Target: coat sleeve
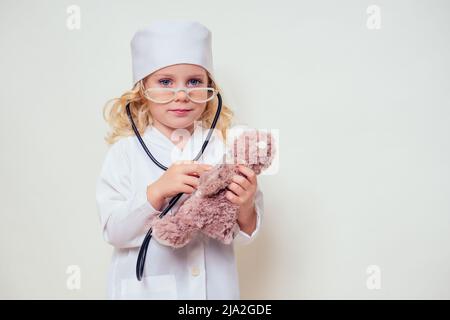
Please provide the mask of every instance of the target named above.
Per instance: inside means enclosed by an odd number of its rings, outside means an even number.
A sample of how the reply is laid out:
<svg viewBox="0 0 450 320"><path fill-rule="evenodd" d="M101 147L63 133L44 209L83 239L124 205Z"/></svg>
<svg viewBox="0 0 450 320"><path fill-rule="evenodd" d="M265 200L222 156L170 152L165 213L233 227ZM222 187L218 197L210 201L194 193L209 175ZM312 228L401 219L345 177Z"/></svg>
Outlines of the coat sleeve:
<svg viewBox="0 0 450 320"><path fill-rule="evenodd" d="M154 208L147 199L146 189L132 192L130 181L130 165L121 139L109 148L102 166L100 174L96 184L96 202L101 224L101 230L105 241L117 248L127 248L140 246L150 226L151 222L160 212Z"/></svg>
<svg viewBox="0 0 450 320"><path fill-rule="evenodd" d="M257 190L255 194L255 209L257 217L256 227L252 234L250 235L241 230L237 223L234 233L234 243L242 245L246 245L253 241L259 232L261 227L264 210L264 203L263 194L258 185Z"/></svg>

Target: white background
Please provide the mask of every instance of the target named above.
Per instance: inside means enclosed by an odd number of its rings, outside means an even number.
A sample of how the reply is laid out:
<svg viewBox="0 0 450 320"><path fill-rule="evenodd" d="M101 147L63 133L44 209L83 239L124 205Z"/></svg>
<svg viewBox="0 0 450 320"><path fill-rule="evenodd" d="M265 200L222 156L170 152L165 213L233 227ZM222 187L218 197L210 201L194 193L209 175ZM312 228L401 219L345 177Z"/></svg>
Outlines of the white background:
<svg viewBox="0 0 450 320"><path fill-rule="evenodd" d="M237 248L242 298L283 299L337 299L450 298L450 109L450 3L446 1L159 1L2 1L0 5L0 175L1 216L0 231L0 299L102 299L106 297L106 274L112 249L102 238L95 202L95 184L107 147L103 140L108 128L102 117L103 105L107 100L118 96L131 87L130 41L135 31L155 19L180 18L200 21L212 31L216 79L223 90L225 102L236 112L237 121L259 128L278 129L280 134L280 166L277 175L259 177L259 182L265 195L265 215L261 232L253 244ZM69 5L78 5L81 10L81 30L69 30L66 25ZM381 29L369 29L367 7L377 4L381 11ZM67 269L72 264L81 269L80 290L69 290ZM366 284L371 275L366 272L371 264L380 267L381 288L370 290Z"/></svg>

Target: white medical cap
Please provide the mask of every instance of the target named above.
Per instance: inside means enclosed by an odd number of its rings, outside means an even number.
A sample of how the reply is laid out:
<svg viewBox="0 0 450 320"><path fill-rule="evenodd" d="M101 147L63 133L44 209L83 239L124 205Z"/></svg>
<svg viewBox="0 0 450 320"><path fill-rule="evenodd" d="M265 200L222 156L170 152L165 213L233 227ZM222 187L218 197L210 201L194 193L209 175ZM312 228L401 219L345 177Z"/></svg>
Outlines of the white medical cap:
<svg viewBox="0 0 450 320"><path fill-rule="evenodd" d="M183 63L199 65L208 71L213 81L213 64L211 32L204 26L198 22L179 20L156 20L147 27L137 31L131 41L132 66L133 76L133 86L140 80L152 73L160 69L171 65Z"/></svg>

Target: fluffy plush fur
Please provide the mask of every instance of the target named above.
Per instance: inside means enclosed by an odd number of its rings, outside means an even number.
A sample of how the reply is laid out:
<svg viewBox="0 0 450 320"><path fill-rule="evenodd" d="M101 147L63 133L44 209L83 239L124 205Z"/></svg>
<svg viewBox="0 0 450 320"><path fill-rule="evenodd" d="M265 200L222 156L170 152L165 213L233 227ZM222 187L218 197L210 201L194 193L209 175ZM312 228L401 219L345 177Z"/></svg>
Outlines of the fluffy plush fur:
<svg viewBox="0 0 450 320"><path fill-rule="evenodd" d="M157 218L152 221L153 236L159 243L176 248L184 247L194 236L197 232L201 232L212 238L216 239L225 244L230 244L234 236L233 231L236 227L239 207L228 200L225 196L228 186L232 181L233 175L242 175L238 170L238 164L245 165L250 168L257 174L269 167L275 155L274 137L268 132L255 130L246 130L233 140L232 147L224 157L223 163L217 165L200 176L199 187L184 201L175 214L167 214L162 219Z"/></svg>

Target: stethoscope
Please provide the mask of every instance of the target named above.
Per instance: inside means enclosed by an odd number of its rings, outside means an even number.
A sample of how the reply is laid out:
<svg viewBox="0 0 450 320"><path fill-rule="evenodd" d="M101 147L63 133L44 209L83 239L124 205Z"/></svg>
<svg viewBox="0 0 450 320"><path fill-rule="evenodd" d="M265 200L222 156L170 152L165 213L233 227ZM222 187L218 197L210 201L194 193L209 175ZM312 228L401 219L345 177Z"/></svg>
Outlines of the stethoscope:
<svg viewBox="0 0 450 320"><path fill-rule="evenodd" d="M136 275L139 282L142 278L144 270L147 249L152 236L152 228L150 228L147 233L144 239L140 248L137 260L136 269ZM167 170L168 168L159 162L152 154L147 147L138 131L136 126L132 118L129 106L130 104L129 102L126 106L126 110L134 132L144 150L149 157L157 166L163 170ZM217 110L214 118L206 138L199 153L192 161L196 161L200 158L209 142L211 136L219 118L222 107L222 99L219 93L217 91L218 105ZM183 195L183 193L180 193L175 196L171 198L166 208L160 213L159 218L163 218Z"/></svg>

